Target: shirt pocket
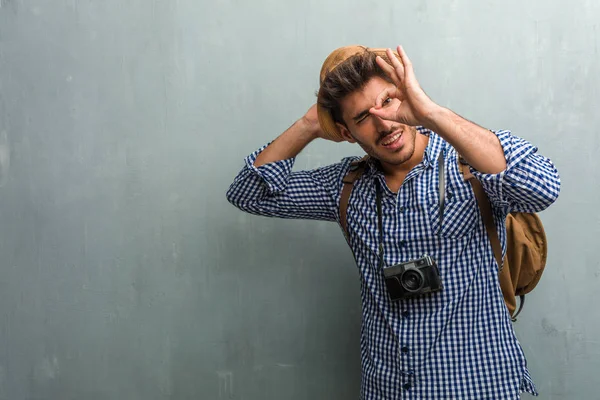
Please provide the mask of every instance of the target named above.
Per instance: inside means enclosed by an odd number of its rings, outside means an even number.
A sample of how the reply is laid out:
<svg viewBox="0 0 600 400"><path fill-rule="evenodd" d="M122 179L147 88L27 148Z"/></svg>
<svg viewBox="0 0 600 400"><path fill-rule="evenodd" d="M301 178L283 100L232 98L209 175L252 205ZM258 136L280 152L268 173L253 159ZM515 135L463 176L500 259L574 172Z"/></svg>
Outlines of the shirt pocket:
<svg viewBox="0 0 600 400"><path fill-rule="evenodd" d="M463 238L472 232L476 225L479 211L474 194L470 191L461 191L457 194L450 192L446 192L444 203L440 213L439 192L429 194L428 211L433 234L438 235L444 238L455 239Z"/></svg>

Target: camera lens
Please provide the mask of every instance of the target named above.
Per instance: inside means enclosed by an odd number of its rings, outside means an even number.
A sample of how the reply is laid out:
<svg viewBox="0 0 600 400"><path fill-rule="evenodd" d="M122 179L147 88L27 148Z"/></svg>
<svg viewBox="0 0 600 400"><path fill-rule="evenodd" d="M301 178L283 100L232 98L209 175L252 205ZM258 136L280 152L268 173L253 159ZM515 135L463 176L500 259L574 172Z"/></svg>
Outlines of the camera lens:
<svg viewBox="0 0 600 400"><path fill-rule="evenodd" d="M419 270L415 269L410 269L405 271L402 275L401 279L401 283L403 287L406 291L413 292L419 291L423 286L424 280L423 274Z"/></svg>

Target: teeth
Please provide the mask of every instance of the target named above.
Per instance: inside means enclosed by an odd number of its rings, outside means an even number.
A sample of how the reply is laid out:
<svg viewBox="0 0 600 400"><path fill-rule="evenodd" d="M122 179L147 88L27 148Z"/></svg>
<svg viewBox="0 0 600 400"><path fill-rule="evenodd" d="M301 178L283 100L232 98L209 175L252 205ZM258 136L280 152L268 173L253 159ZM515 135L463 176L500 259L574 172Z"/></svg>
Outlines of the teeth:
<svg viewBox="0 0 600 400"><path fill-rule="evenodd" d="M393 136L388 140L382 143L385 146L390 144L397 140L401 135L401 133L399 133Z"/></svg>

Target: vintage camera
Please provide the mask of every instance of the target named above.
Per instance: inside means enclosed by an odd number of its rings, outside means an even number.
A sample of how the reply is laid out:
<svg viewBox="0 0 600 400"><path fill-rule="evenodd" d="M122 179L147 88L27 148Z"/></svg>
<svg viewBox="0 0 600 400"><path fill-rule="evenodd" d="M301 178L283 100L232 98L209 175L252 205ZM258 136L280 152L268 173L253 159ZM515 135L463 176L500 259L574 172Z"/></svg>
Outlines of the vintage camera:
<svg viewBox="0 0 600 400"><path fill-rule="evenodd" d="M389 294L392 301L419 296L428 293L440 291L443 287L437 265L432 257L426 255L421 258L398 264L384 268L385 283Z"/></svg>

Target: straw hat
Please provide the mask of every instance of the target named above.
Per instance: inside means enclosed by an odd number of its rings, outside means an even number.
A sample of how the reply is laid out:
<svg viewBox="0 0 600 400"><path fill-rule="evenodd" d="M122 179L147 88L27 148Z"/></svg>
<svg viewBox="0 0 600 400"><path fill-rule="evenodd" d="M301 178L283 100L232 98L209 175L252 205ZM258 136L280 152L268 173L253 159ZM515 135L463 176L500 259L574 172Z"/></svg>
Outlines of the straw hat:
<svg viewBox="0 0 600 400"><path fill-rule="evenodd" d="M352 45L339 48L335 50L325 59L320 72L320 86L328 74L344 61L353 56L367 51L375 53L387 61L386 49L382 48L369 48L359 45ZM322 97L322 93L320 89L317 96L317 110L319 123L327 138L334 141L339 142L344 140L330 112L320 105ZM397 52L393 53L399 58Z"/></svg>

